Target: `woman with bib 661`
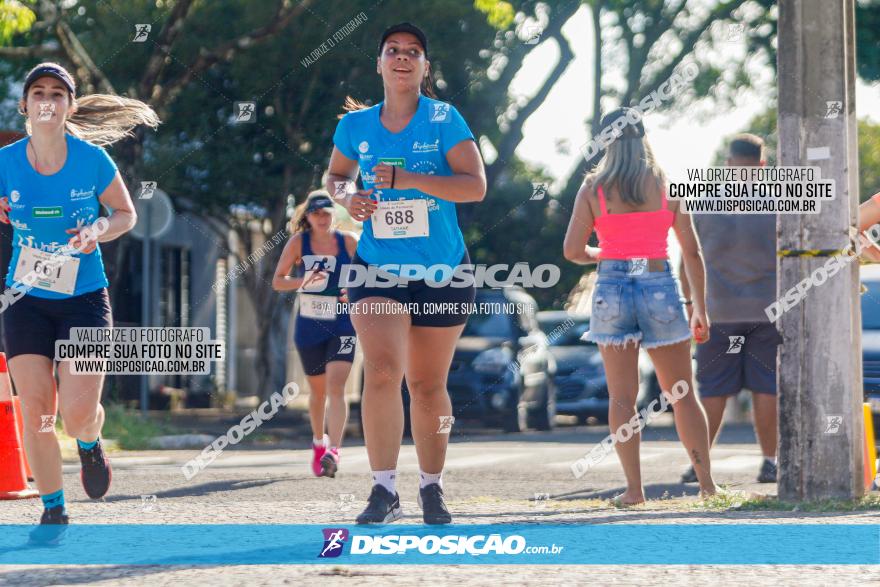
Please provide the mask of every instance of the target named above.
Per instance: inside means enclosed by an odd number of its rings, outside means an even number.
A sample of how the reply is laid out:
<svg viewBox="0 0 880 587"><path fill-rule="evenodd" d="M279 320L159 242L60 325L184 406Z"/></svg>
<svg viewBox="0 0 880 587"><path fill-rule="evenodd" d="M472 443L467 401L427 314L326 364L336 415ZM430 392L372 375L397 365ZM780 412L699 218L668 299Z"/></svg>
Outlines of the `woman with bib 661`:
<svg viewBox="0 0 880 587"><path fill-rule="evenodd" d="M13 250L6 280L8 304L3 308L4 342L11 376L22 401L24 424L24 445L44 507L41 525L68 524L62 480L62 459L53 421L59 406L66 432L76 439L82 465L81 480L88 497L100 499L110 487L111 469L99 439L105 416L100 401L105 373L74 373L71 361L58 362L56 390L55 367L55 341L69 339L73 328L109 328L113 326L106 278L99 243L117 239L136 224L136 213L128 191L113 161L100 145L108 145L128 136L136 125L158 126L154 111L140 101L109 95L77 96L74 79L60 64L42 63L27 75L18 109L25 118L28 136L0 150L0 221L13 225ZM111 212L106 218L99 216L101 205Z"/></svg>

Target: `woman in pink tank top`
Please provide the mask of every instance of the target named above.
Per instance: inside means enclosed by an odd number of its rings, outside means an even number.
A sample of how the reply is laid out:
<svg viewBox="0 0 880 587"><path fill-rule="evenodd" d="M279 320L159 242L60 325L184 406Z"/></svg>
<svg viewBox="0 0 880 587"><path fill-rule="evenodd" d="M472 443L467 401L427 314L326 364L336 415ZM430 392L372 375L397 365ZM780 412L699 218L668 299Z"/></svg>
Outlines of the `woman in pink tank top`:
<svg viewBox="0 0 880 587"><path fill-rule="evenodd" d="M709 325L705 308L705 268L690 216L678 212L676 203L669 204L665 196L666 179L646 140L640 114L631 108L621 108L603 116L600 126L603 132L610 128L614 137L596 171L587 177L578 194L565 238L564 256L576 264L598 264L598 278L593 294L590 329L583 339L598 343L605 367L609 397L609 423L627 483L627 490L614 500L622 506L645 502L639 459L640 431L653 414L664 411L666 403L674 403L675 426L698 476L701 496L713 495L717 490L710 471L708 426L705 413L695 393L691 360L691 337L699 343L708 340ZM637 413L639 346L645 348L653 362L664 397ZM671 272L667 252L668 229L673 228L681 246L685 269L694 295L692 300L682 300L677 280ZM605 442L572 466L579 478L610 451ZM598 247L587 246L594 228L598 238ZM684 305L692 305L690 326L685 315Z"/></svg>

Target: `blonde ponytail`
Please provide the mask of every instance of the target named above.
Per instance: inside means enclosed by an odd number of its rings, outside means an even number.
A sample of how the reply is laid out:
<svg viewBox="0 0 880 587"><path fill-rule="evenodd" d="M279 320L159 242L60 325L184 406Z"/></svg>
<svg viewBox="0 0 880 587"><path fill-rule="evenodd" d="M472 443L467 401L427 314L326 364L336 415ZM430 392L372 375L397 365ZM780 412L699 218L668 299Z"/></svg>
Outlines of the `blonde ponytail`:
<svg viewBox="0 0 880 587"><path fill-rule="evenodd" d="M96 145L103 146L110 145L122 139L134 136L133 129L141 124L155 129L161 122L152 107L138 100L109 94L92 94L75 99L77 109L65 120L65 130L71 135ZM31 122L28 118L25 123L27 134L32 134ZM26 116L24 111L20 110L21 115Z"/></svg>
<svg viewBox="0 0 880 587"><path fill-rule="evenodd" d="M76 99L77 110L66 119L65 128L71 134L81 139L100 146L109 145L122 139L134 136L133 129L141 125L155 128L161 123L153 108L139 100L106 94L91 94Z"/></svg>

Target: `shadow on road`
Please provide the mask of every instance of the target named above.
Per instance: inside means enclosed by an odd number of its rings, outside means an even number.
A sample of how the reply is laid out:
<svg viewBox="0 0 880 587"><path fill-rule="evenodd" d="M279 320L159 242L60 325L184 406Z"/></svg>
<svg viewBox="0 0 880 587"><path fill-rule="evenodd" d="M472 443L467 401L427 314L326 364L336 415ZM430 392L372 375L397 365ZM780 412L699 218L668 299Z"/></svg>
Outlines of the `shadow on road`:
<svg viewBox="0 0 880 587"><path fill-rule="evenodd" d="M277 477L269 479L250 479L228 480L204 483L197 485L188 485L177 488L155 492L156 498L191 497L203 496L217 493L261 487L279 482L300 480L300 477ZM108 502L141 499L140 495L115 495L104 498Z"/></svg>

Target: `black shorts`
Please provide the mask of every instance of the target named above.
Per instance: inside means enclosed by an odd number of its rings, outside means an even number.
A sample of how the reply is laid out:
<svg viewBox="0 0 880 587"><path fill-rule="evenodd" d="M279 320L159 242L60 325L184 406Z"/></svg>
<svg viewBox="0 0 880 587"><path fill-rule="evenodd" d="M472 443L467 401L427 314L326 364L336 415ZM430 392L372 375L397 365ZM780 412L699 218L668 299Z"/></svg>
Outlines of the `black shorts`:
<svg viewBox="0 0 880 587"><path fill-rule="evenodd" d="M349 287L347 291L350 302L356 302L371 297L379 297L396 301L407 307L412 326L445 327L458 326L466 324L476 297L476 288L472 285L462 287L449 284L433 288L424 280L412 280L404 287L379 287L357 286ZM355 254L351 264L370 265ZM460 265L471 265L469 254L465 251ZM368 308L359 308L355 310L367 314L374 313ZM382 313L379 308L376 313Z"/></svg>
<svg viewBox="0 0 880 587"><path fill-rule="evenodd" d="M356 336L335 336L315 345L304 346L296 345L297 350L306 375L313 376L324 374L327 364L333 361L353 362L355 353L356 341Z"/></svg>
<svg viewBox="0 0 880 587"><path fill-rule="evenodd" d="M54 360L55 356L55 340L69 340L71 327L112 327L112 313L107 289L103 288L96 291L64 299L46 299L28 295L21 296L2 313L4 349L8 359L18 355L31 354L42 355Z"/></svg>

